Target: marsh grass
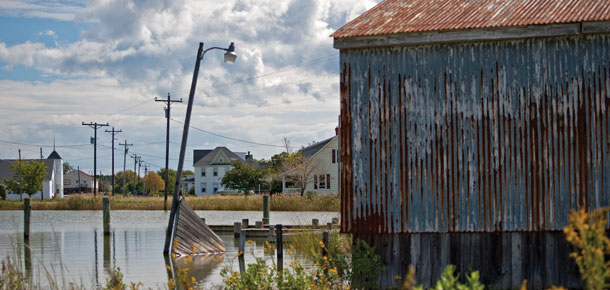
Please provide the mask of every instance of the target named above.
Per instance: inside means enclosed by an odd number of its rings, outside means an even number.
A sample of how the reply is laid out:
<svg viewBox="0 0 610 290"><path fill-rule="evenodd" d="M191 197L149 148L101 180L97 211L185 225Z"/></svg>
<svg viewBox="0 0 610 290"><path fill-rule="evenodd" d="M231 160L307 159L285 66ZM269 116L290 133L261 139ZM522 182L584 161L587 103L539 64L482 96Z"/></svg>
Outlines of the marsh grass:
<svg viewBox="0 0 610 290"><path fill-rule="evenodd" d="M270 200L270 211L325 211L334 212L338 211L341 205L337 194L311 197L303 197L296 195L273 195ZM216 195L211 196L199 197L190 196L186 198L188 204L195 210L205 210L262 211L262 195L239 196L235 195L228 196ZM71 195L63 199L41 200L32 200L31 205L33 210L102 210L102 194L95 197L89 194ZM115 210L163 210L164 206L163 197L125 197L117 195L111 198L111 208ZM19 210L23 209L23 201L0 201L0 210ZM168 208L171 204L171 197L168 201Z"/></svg>

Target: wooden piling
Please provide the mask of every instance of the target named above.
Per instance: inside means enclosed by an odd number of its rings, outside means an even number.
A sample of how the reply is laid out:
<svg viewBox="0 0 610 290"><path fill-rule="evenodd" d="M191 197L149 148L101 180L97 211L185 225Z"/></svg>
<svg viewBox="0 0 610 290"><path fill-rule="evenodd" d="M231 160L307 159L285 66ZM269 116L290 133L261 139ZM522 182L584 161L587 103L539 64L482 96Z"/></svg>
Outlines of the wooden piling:
<svg viewBox="0 0 610 290"><path fill-rule="evenodd" d="M245 271L245 259L244 257L245 251L246 231L242 230L240 231L239 240L239 247L238 258L240 273L244 273Z"/></svg>
<svg viewBox="0 0 610 290"><path fill-rule="evenodd" d="M332 222L333 226L334 224L338 224L339 220L338 218L332 218Z"/></svg>
<svg viewBox="0 0 610 290"><path fill-rule="evenodd" d="M330 231L332 230L332 222L331 224L330 222L326 224L327 230Z"/></svg>
<svg viewBox="0 0 610 290"><path fill-rule="evenodd" d="M110 202L108 198L103 198L103 221L104 235L110 235L111 231L110 220Z"/></svg>
<svg viewBox="0 0 610 290"><path fill-rule="evenodd" d="M258 228L263 228L264 226L263 227L263 222L261 221L256 221L255 223L255 227Z"/></svg>
<svg viewBox="0 0 610 290"><path fill-rule="evenodd" d="M270 225L269 228L268 240L271 244L271 242L275 242L274 236L275 234L275 227L272 225Z"/></svg>
<svg viewBox="0 0 610 290"><path fill-rule="evenodd" d="M319 229L319 220L317 219L312 219L312 228L315 229Z"/></svg>
<svg viewBox="0 0 610 290"><path fill-rule="evenodd" d="M236 238L240 236L241 229L242 225L243 224L239 222L235 222L234 225L234 237L236 237Z"/></svg>
<svg viewBox="0 0 610 290"><path fill-rule="evenodd" d="M282 228L282 224L278 224L276 227L276 242L277 268L279 273L283 273L283 239Z"/></svg>
<svg viewBox="0 0 610 290"><path fill-rule="evenodd" d="M269 217L270 208L269 201L269 195L264 195L263 198L263 218L262 222L264 225L268 225L270 220Z"/></svg>
<svg viewBox="0 0 610 290"><path fill-rule="evenodd" d="M31 211L31 207L30 198L26 198L22 201L24 201L24 239L29 239L30 235L30 227Z"/></svg>
<svg viewBox="0 0 610 290"><path fill-rule="evenodd" d="M242 219L242 226L241 224L242 229L247 229L249 226L249 219Z"/></svg>

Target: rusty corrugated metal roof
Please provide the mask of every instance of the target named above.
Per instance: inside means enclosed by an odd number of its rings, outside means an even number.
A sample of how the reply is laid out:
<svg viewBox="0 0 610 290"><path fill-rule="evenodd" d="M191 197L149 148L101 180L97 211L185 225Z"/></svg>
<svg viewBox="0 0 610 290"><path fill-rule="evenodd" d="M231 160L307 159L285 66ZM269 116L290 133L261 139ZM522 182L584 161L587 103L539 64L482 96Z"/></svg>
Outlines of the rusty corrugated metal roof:
<svg viewBox="0 0 610 290"><path fill-rule="evenodd" d="M519 26L610 20L610 0L604 0L466 0L386 0L374 7L335 32L332 37L338 38L418 32Z"/></svg>

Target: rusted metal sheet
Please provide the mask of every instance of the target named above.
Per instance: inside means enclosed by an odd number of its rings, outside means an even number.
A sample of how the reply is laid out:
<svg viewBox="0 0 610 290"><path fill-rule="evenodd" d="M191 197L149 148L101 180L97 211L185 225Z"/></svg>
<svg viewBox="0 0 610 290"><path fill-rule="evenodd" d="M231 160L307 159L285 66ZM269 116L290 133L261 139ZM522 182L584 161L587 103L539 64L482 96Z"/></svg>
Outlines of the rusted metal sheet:
<svg viewBox="0 0 610 290"><path fill-rule="evenodd" d="M584 36L568 37L367 49L341 50L340 175L343 231L357 233L516 231L560 230L567 224L569 210L583 207L590 209L610 205L610 87L610 35Z"/></svg>
<svg viewBox="0 0 610 290"><path fill-rule="evenodd" d="M475 0L471 1L455 0L407 0L386 0L376 6L336 31L332 36L336 38L430 31L452 30L533 25L610 20L610 1L606 0Z"/></svg>

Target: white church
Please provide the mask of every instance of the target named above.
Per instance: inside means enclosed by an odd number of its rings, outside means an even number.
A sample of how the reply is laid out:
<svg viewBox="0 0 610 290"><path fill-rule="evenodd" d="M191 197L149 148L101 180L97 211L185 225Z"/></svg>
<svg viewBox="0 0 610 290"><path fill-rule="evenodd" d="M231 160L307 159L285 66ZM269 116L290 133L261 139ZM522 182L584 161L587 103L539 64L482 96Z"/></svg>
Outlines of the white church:
<svg viewBox="0 0 610 290"><path fill-rule="evenodd" d="M43 199L62 198L64 197L63 178L63 161L60 155L55 150L43 161L47 167L47 174L44 179L42 192L39 192L31 196L32 199ZM3 179L12 179L15 173L8 168L19 160L13 159L0 159L0 181ZM7 197L9 199L19 199L27 197L27 193L22 195L10 191ZM32 160L21 160L24 161L41 161L37 159Z"/></svg>

